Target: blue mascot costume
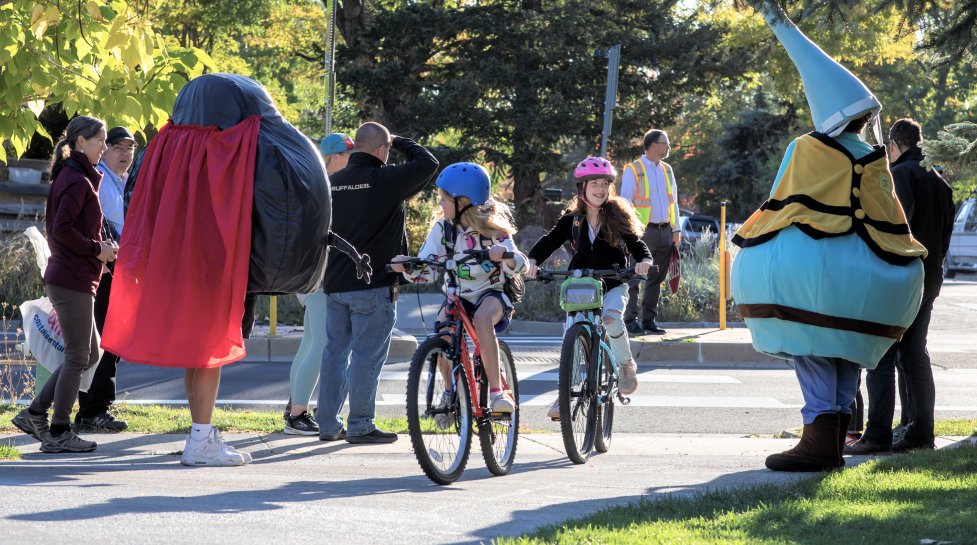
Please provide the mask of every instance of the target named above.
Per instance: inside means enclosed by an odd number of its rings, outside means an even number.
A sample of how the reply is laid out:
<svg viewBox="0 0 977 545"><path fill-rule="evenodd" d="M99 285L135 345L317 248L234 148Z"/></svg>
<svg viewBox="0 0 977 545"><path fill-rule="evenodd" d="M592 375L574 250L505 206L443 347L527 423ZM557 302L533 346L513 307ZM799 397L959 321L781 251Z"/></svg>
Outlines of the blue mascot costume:
<svg viewBox="0 0 977 545"><path fill-rule="evenodd" d="M779 471L821 471L844 466L843 449L860 367L874 368L887 349L904 333L918 312L922 292L924 247L913 238L894 189L884 148L866 143L862 136L870 126L877 142L881 143L878 115L882 105L857 78L808 39L775 6L765 11L767 21L799 70L816 130L800 137L788 146L768 200L753 214L732 239L742 249L732 264L731 290L759 352L792 360L804 396L802 440L795 448L766 458L767 468Z"/></svg>

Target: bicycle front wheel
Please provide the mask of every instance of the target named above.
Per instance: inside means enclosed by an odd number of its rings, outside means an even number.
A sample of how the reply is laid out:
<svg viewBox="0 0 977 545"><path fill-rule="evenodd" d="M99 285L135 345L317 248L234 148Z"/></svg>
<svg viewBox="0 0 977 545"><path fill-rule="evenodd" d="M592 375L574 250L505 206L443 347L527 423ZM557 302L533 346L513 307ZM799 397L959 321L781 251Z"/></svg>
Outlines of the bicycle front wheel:
<svg viewBox="0 0 977 545"><path fill-rule="evenodd" d="M459 367L454 381L438 365L439 356L444 356L449 348L449 342L439 337L431 337L420 344L411 362L407 385L407 421L412 444L418 463L426 475L434 482L443 485L451 484L461 476L465 468L470 452L472 436L472 415L468 384L463 368ZM457 387L453 389L452 382L457 382Z"/></svg>
<svg viewBox="0 0 977 545"><path fill-rule="evenodd" d="M559 396L561 429L564 443L568 457L576 464L583 464L590 458L594 443L596 424L596 407L588 380L590 372L591 348L591 340L589 329L583 324L578 323L570 327L565 335L561 354L559 374Z"/></svg>
<svg viewBox="0 0 977 545"><path fill-rule="evenodd" d="M599 394L606 396L605 402L597 406L597 418L595 448L598 453L607 453L611 444L614 410L614 400L611 395L614 385L613 367L610 360L610 354L601 347L600 375L598 377Z"/></svg>
<svg viewBox="0 0 977 545"><path fill-rule="evenodd" d="M520 410L519 405L518 385L514 363L509 347L503 342L499 340L499 360L501 375L510 390L516 405L515 411L506 417L488 418L480 422L479 429L480 444L483 456L487 467L493 475L500 476L507 474L511 469L513 464L517 446Z"/></svg>

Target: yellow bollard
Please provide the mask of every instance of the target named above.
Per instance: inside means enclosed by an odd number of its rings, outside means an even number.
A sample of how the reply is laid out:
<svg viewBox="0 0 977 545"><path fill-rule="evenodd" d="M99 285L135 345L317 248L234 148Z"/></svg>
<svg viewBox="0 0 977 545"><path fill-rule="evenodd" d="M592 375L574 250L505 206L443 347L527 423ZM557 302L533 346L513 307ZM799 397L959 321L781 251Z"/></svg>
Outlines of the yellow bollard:
<svg viewBox="0 0 977 545"><path fill-rule="evenodd" d="M728 287L726 284L727 278L727 265L726 261L727 257L725 245L725 218L726 204L724 201L721 205L720 231L719 264L719 318L720 330L726 330L726 294Z"/></svg>
<svg viewBox="0 0 977 545"><path fill-rule="evenodd" d="M270 328L269 337L275 337L277 334L277 296L270 296Z"/></svg>

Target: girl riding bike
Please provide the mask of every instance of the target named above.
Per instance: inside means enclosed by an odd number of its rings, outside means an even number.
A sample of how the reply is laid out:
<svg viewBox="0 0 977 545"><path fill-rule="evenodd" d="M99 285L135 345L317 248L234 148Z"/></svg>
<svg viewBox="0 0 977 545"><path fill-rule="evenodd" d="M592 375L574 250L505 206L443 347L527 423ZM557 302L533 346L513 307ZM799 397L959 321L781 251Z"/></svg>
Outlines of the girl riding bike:
<svg viewBox="0 0 977 545"><path fill-rule="evenodd" d="M442 172L436 183L439 188L441 213L435 219L419 254L426 259L444 262L451 259L464 257L464 250L488 250L490 259L478 265L459 264L458 269L458 293L468 314L472 316L490 389L490 407L492 412L509 413L514 411L516 402L509 391L502 391L499 364L499 349L496 333L507 330L514 306L504 292L505 278L524 273L527 269L527 257L517 250L511 236L516 230L513 219L506 205L490 198L490 176L484 168L472 163L458 163L449 166ZM406 272L404 266L397 263L410 258L402 255L392 259L391 268L416 283L436 281L436 273L429 269ZM450 385L448 361L439 357L439 369ZM436 424L443 430L454 423L441 418ZM445 322L446 312L443 306L439 313L438 322ZM451 403L450 392L444 392L442 403ZM502 259L504 252L513 252L514 258Z"/></svg>
<svg viewBox="0 0 977 545"><path fill-rule="evenodd" d="M608 161L602 158L587 157L574 170L578 191L553 229L539 240L529 252L529 270L524 276L535 279L538 270L537 263L541 263L566 242L570 240L573 253L568 269L610 269L615 265L627 267L626 249L638 262L635 267L635 274L646 275L652 264L651 255L646 245L641 239L644 229L630 204L615 194L616 171ZM622 315L628 301L628 285L619 280L609 279L604 281L605 290L602 320L610 338L611 358L620 369L619 390L625 395L633 393L637 388L637 366L632 357ZM555 419L560 417L559 397L546 415Z"/></svg>

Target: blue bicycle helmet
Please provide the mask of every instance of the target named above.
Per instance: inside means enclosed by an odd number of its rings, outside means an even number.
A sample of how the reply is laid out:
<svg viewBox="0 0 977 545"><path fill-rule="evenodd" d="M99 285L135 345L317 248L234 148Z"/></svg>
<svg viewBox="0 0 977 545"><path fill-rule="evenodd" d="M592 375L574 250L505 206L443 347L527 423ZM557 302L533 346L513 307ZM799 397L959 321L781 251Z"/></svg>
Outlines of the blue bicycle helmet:
<svg viewBox="0 0 977 545"><path fill-rule="evenodd" d="M443 170L435 184L449 193L455 198L462 196L468 197L471 201L473 206L480 206L489 200L491 183L489 174L485 168L477 164L466 162L451 164Z"/></svg>

